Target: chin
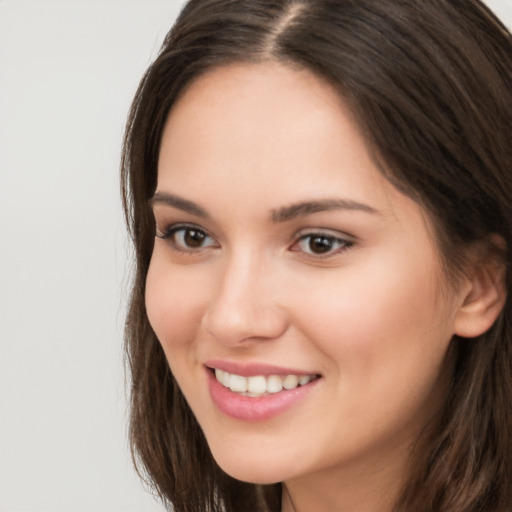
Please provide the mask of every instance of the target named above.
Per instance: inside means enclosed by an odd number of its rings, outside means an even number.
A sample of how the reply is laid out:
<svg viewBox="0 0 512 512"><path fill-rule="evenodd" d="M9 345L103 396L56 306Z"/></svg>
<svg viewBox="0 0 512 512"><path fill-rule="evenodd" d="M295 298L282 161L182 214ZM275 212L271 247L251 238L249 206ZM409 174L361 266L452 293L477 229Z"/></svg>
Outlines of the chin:
<svg viewBox="0 0 512 512"><path fill-rule="evenodd" d="M289 471L277 464L275 460L256 460L244 453L240 454L233 453L228 455L224 453L219 456L213 452L214 460L224 472L236 480L254 484L266 485L278 483L284 481L290 476Z"/></svg>

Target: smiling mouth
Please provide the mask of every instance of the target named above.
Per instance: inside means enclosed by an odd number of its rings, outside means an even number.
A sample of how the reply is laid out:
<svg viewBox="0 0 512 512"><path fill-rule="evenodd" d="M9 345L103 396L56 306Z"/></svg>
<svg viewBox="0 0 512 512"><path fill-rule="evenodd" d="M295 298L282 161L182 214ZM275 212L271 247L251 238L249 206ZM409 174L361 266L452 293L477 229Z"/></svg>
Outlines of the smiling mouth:
<svg viewBox="0 0 512 512"><path fill-rule="evenodd" d="M251 397L259 397L278 393L285 390L291 390L307 384L319 378L319 375L313 374L309 374L299 375L291 374L283 376L281 375L258 375L246 377L215 368L213 370L217 381L223 386L240 395Z"/></svg>

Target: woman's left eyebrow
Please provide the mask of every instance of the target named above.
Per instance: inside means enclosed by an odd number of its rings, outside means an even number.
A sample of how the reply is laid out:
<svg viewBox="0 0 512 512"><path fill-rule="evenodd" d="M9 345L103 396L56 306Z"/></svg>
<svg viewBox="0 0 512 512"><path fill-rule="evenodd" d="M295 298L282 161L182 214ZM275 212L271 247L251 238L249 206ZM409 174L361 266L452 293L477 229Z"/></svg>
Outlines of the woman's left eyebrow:
<svg viewBox="0 0 512 512"><path fill-rule="evenodd" d="M325 211L336 210L360 211L366 213L379 215L382 213L371 206L353 200L338 198L340 199L330 199L306 201L297 203L271 211L271 220L276 223L291 221L295 218Z"/></svg>

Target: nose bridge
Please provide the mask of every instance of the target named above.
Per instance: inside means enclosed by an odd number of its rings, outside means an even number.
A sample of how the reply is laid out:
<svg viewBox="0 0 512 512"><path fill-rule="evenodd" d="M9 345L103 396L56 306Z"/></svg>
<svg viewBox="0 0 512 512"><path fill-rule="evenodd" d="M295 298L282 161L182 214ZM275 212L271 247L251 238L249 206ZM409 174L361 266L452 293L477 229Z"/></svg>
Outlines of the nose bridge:
<svg viewBox="0 0 512 512"><path fill-rule="evenodd" d="M212 291L211 298L203 319L204 328L221 343L234 344L244 341L268 339L278 337L286 328L286 315L283 306L279 301L278 285L273 265L269 262L263 260L260 254L248 247L240 247L225 255L221 264L218 278L215 282L216 289Z"/></svg>

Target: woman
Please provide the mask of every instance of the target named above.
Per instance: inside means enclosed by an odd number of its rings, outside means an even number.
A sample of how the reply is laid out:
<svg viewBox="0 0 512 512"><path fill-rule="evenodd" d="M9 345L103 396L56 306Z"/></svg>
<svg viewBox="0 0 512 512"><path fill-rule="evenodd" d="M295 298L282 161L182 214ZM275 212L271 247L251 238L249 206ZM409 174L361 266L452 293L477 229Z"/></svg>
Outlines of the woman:
<svg viewBox="0 0 512 512"><path fill-rule="evenodd" d="M293 0L289 1L191 0L185 7L139 87L128 122L123 161L124 204L136 251L136 273L127 325L127 352L132 376L131 443L137 466L165 502L180 511L413 511L485 512L510 510L512 501L512 358L509 260L512 243L512 36L478 0Z"/></svg>

